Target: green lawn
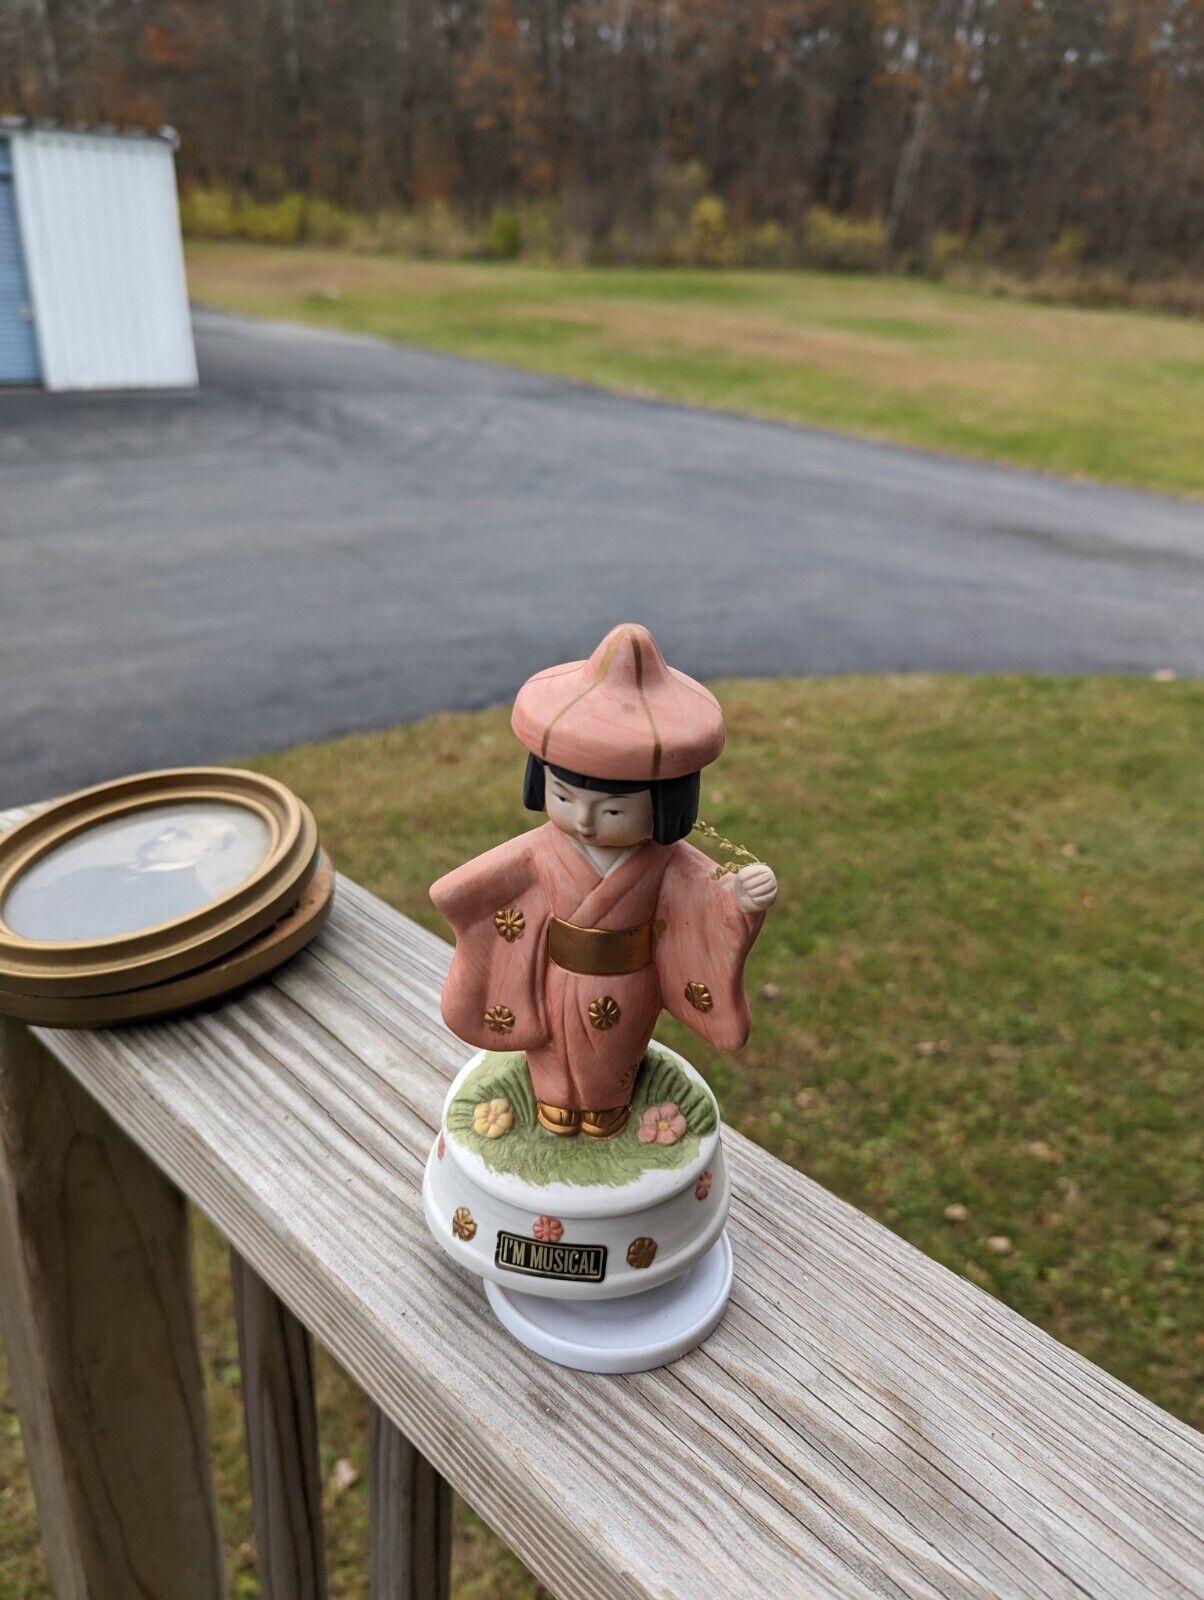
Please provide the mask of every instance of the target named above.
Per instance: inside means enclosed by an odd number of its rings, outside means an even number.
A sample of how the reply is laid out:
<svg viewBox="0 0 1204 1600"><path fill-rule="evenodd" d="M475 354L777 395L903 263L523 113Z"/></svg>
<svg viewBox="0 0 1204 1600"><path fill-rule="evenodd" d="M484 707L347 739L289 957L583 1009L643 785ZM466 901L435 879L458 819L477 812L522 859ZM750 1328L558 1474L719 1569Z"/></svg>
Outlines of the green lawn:
<svg viewBox="0 0 1204 1600"><path fill-rule="evenodd" d="M213 305L357 330L648 395L783 419L1068 474L1193 495L1204 495L1204 324L1129 310L1086 310L1006 300L917 280L797 273L571 268L427 262L308 249L192 243L187 256L193 297Z"/></svg>
<svg viewBox="0 0 1204 1600"><path fill-rule="evenodd" d="M1204 913L1198 861L1204 826L1204 685L1142 681L922 677L720 684L730 750L704 784L704 817L776 867L783 891L749 965L755 1031L743 1055L723 1058L668 1022L658 1034L704 1070L730 1122L1182 1418L1204 1424L1204 1060ZM425 886L455 864L531 823L519 804L523 758L500 711L453 716L260 760L312 803L339 866L430 927L440 927ZM225 1526L239 1595L255 1595L241 1438L236 1348L222 1246L202 1228L199 1257L206 1363L211 1381ZM0 1401L0 1597L44 1600L40 1561L11 1402ZM457 1537L458 1600L529 1600L536 1590L484 1528L463 1515ZM327 1497L336 1600L365 1596L363 1480ZM342 1456L363 1468L363 1402L326 1361L320 1366L324 1473Z"/></svg>

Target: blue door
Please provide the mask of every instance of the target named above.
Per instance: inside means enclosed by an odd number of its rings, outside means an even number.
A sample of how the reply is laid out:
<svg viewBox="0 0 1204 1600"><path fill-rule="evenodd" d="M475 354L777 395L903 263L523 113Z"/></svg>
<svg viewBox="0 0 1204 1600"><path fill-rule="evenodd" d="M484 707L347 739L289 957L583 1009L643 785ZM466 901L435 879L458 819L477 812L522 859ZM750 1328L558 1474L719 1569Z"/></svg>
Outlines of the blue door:
<svg viewBox="0 0 1204 1600"><path fill-rule="evenodd" d="M28 383L40 380L40 368L32 309L16 211L10 142L0 138L0 383Z"/></svg>

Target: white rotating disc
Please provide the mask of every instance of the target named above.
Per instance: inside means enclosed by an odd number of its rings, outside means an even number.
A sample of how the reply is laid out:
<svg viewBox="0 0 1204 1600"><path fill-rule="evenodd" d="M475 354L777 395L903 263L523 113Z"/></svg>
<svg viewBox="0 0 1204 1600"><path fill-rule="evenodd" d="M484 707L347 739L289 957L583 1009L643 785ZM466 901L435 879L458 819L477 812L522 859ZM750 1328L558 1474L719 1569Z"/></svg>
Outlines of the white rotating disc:
<svg viewBox="0 0 1204 1600"><path fill-rule="evenodd" d="M703 1342L719 1323L728 1302L733 1278L733 1258L726 1228L704 1256L685 1272L648 1291L608 1299L585 1301L547 1298L510 1290L488 1279L484 1285L492 1310L504 1327L524 1346L562 1366L600 1374L632 1373L654 1369L674 1361Z"/></svg>

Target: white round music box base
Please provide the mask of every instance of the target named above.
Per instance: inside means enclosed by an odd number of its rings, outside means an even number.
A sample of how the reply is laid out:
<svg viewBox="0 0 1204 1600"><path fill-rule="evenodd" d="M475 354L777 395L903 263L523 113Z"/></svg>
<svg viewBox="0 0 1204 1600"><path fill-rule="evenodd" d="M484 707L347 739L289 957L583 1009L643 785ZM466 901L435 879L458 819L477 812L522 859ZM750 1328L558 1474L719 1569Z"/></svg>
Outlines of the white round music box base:
<svg viewBox="0 0 1204 1600"><path fill-rule="evenodd" d="M677 1360L703 1342L720 1322L729 1299L733 1280L733 1258L726 1228L704 1256L685 1272L647 1291L600 1301L554 1299L507 1289L495 1281L485 1280L485 1293L497 1318L516 1340L533 1352L560 1365L587 1372L612 1375L648 1371Z"/></svg>
<svg viewBox="0 0 1204 1600"><path fill-rule="evenodd" d="M514 1120L511 1101L495 1097L517 1066L512 1058L480 1052L461 1070L447 1097L439 1134L428 1158L422 1191L426 1218L434 1238L453 1259L483 1280L492 1310L506 1329L526 1347L562 1365L596 1373L633 1373L671 1362L702 1342L719 1322L729 1298L733 1259L725 1228L731 1197L715 1098L691 1064L664 1045L653 1044L643 1065L658 1093L676 1085L672 1108L681 1100L702 1130L687 1137L675 1162L640 1141L636 1115L612 1147L619 1167L582 1140L567 1151L555 1135L533 1126L533 1101L519 1109L526 1141L502 1152L511 1170L498 1167L489 1140L466 1123L465 1107L479 1103L511 1109L511 1126L498 1137L511 1138ZM539 1159L545 1147L574 1158L551 1172ZM510 1089L517 1103L522 1087L530 1101L529 1080Z"/></svg>

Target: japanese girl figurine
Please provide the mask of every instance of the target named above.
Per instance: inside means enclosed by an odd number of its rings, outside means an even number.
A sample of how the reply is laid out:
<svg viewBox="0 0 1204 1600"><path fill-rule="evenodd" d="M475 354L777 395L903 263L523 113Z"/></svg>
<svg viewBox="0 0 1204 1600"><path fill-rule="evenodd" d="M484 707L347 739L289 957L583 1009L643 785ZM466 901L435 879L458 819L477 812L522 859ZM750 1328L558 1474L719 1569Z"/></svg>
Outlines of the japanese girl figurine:
<svg viewBox="0 0 1204 1600"><path fill-rule="evenodd" d="M685 840L698 815L701 768L718 758L724 746L723 712L707 688L667 665L648 630L626 623L611 630L588 659L550 668L528 679L513 705L512 730L529 752L523 801L549 821L450 872L433 885L430 897L455 931L456 949L441 1001L444 1020L461 1039L488 1050L525 1051L540 1128L559 1139L613 1140L628 1124L635 1081L662 1008L721 1049L739 1049L751 1022L743 985L744 963L778 891L774 873L761 863L718 877L714 862Z"/></svg>

